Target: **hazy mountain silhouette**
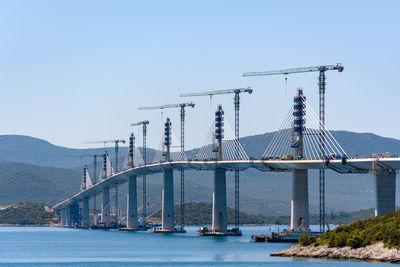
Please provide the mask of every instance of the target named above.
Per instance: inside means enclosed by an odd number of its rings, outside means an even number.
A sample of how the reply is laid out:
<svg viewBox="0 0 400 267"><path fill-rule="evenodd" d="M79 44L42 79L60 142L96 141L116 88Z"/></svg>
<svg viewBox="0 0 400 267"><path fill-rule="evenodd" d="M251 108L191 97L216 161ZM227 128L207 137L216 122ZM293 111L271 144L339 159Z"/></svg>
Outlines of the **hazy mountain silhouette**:
<svg viewBox="0 0 400 267"><path fill-rule="evenodd" d="M44 140L26 136L12 135L2 135L0 139L0 205L29 201L53 204L78 191L81 180L80 167L87 162L92 173L92 158L80 158L75 156L81 155L100 154L104 153L104 148L88 149L72 149L54 145ZM291 182L291 173L262 172L252 169L241 172L241 210L252 214L279 215L286 215L290 213ZM375 207L375 183L373 175L361 174L342 175L331 171L327 171L326 192L328 211L355 210ZM375 152L389 152L393 155L400 155L400 140L382 137L371 133L358 133L343 131L333 131L332 133L349 156L369 156ZM212 171L186 171L186 200L193 202L211 202L212 182ZM250 157L259 158L263 153L268 143L272 139L274 132L241 138L241 143ZM160 207L161 186L162 182L161 174L148 176L148 198L154 209ZM315 214L318 210L318 176L317 171L310 170L309 175L310 211ZM229 172L227 176L228 204L233 207L233 173ZM125 206L126 187L122 184L120 192L121 205ZM128 149L123 146L120 150L120 163ZM178 205L179 179L175 178L177 203ZM195 158L197 149L187 152L189 158ZM148 158L152 159L155 150L148 149ZM112 158L115 150L111 147L107 149ZM399 182L396 191L400 191ZM137 184L140 186L140 177ZM141 190L139 189L139 199Z"/></svg>

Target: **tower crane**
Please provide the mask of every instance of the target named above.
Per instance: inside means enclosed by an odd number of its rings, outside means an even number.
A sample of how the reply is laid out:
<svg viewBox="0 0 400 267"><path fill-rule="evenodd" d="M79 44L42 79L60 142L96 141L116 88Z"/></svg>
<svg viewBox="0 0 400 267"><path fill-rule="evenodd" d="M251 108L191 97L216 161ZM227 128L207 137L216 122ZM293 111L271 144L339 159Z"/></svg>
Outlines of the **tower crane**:
<svg viewBox="0 0 400 267"><path fill-rule="evenodd" d="M146 142L147 130L147 126L149 123L149 121L147 120L143 120L145 121L142 121L130 124L130 126L142 126L143 132L143 155L143 160L145 165L147 164L146 155ZM143 180L142 187L143 185L142 198L142 216L145 220L146 218L146 209L147 205L146 194L146 175L143 175Z"/></svg>
<svg viewBox="0 0 400 267"><path fill-rule="evenodd" d="M110 143L114 143L115 145L115 164L114 169L115 173L118 173L119 172L118 163L118 159L119 143L126 143L126 141L122 139L116 139L114 140L93 141L89 141L85 142L86 144L103 143L103 144ZM118 183L115 187L115 211L117 222L118 220L119 213L118 208L118 202L119 204L118 195Z"/></svg>
<svg viewBox="0 0 400 267"><path fill-rule="evenodd" d="M96 184L97 174L96 176L97 168L97 157L101 157L104 155L98 154L83 154L81 155L68 155L68 157L80 157L81 159L89 157L93 157L93 176L94 174L92 181L93 185ZM93 209L96 210L96 197L94 197L93 200Z"/></svg>
<svg viewBox="0 0 400 267"><path fill-rule="evenodd" d="M319 114L320 126L319 124L320 134L319 138L320 140L320 144L321 158L325 157L325 129L325 91L326 81L325 72L331 70L336 70L341 73L344 69L343 65L340 62L335 65L326 65L306 67L295 68L279 70L268 71L260 72L247 72L243 73L243 77L256 76L279 75L286 75L294 73L319 72ZM320 231L325 232L325 217L326 219L325 210L325 170L320 168L319 173L320 213Z"/></svg>
<svg viewBox="0 0 400 267"><path fill-rule="evenodd" d="M141 107L137 108L140 110L162 109L175 108L180 108L181 129L181 150L183 154L184 152L184 133L185 113L185 109L186 107L190 107L194 108L195 104L191 102L192 103L188 103L170 104L157 106ZM181 229L183 229L184 225L184 170L181 170L181 223Z"/></svg>
<svg viewBox="0 0 400 267"><path fill-rule="evenodd" d="M226 94L235 94L234 99L235 121L235 138L239 141L239 115L240 97L240 93L248 92L247 93L252 95L253 90L250 86L246 88L239 88L222 90L218 90L196 93L186 93L180 94L180 97L203 96L208 96L212 97L213 95ZM240 218L239 217L239 170L235 170L235 228L239 229Z"/></svg>

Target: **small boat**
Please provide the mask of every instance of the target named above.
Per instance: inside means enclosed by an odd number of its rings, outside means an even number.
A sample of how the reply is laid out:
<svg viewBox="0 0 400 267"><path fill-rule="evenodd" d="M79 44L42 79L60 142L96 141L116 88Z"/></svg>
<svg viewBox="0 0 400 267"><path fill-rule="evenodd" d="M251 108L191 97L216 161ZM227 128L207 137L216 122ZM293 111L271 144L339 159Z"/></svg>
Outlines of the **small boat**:
<svg viewBox="0 0 400 267"><path fill-rule="evenodd" d="M211 231L206 227L201 227L199 231L198 236L242 236L242 232L237 228L227 229L227 231L223 232L219 232Z"/></svg>
<svg viewBox="0 0 400 267"><path fill-rule="evenodd" d="M272 232L271 235L252 235L252 241L257 242L270 242L272 243L277 242L281 242L296 243L299 241L300 235L305 233L309 236L313 237L317 237L322 233L318 232L312 232L308 230L307 231L301 230L288 230L286 229L281 232Z"/></svg>

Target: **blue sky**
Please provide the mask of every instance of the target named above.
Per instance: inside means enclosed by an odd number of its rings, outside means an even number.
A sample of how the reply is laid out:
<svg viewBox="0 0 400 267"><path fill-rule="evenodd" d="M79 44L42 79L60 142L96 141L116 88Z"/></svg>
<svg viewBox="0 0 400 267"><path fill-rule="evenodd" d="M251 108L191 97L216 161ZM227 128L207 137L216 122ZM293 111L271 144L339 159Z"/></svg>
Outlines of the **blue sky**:
<svg viewBox="0 0 400 267"><path fill-rule="evenodd" d="M342 74L334 71L327 72L326 121L328 129L367 132L400 139L400 125L398 121L398 102L400 97L398 75L400 32L400 1L152 1L34 1L2 0L0 4L0 57L1 121L0 134L23 134L45 139L57 145L79 148L88 146L83 141L119 138L128 138L131 129L130 123L145 119L150 120L148 146L157 147L162 133L162 120L169 115L174 126L179 124L178 110L152 111L137 111L138 106L155 105L191 101L196 102L196 108L187 111L186 143L189 148L201 145L212 122L212 114L218 104L222 104L228 121L233 125L233 95L214 96L211 103L207 97L188 99L178 97L179 93L252 86L254 90L253 95L242 95L241 116L241 136L253 135L276 130L286 115L297 87L302 87L313 110L318 111L317 73L289 75L287 92L283 76L243 78L241 74L248 71L258 71L307 66L343 63L345 69Z"/></svg>

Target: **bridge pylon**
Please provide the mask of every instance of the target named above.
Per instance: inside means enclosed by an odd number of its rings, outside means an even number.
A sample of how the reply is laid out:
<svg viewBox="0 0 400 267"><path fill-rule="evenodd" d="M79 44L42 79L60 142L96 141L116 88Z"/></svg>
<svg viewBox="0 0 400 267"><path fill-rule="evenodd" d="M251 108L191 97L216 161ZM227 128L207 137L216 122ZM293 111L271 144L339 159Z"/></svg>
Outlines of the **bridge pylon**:
<svg viewBox="0 0 400 267"><path fill-rule="evenodd" d="M175 229L174 218L174 199L173 176L173 168L166 168L163 172L163 179L162 202L162 225L161 229L154 229L150 231L153 233L181 233L185 231L183 230ZM171 123L169 118L167 118L164 127L164 135L162 143L162 156L164 156L164 161L167 162L173 161L176 158L172 156L177 153L171 153L174 151L171 151L172 139L173 134L172 133ZM179 152L183 158L186 158L183 153ZM154 157L157 158L157 155Z"/></svg>
<svg viewBox="0 0 400 267"><path fill-rule="evenodd" d="M236 159L240 156L247 158L247 156L243 149L240 145L238 140L233 133L227 133L232 135L225 140L225 131L224 112L220 104L215 112L215 120L213 124L212 131L208 136L213 138L205 141L212 141L204 145L200 150L197 158L203 160L213 158L216 162L231 159ZM214 185L212 212L212 226L210 231L204 227L200 232L199 235L204 236L241 236L241 231L237 228L230 230L226 227L228 223L227 218L227 207L226 184L226 168L217 166L214 169L214 180L213 187Z"/></svg>
<svg viewBox="0 0 400 267"><path fill-rule="evenodd" d="M308 169L292 169L292 189L291 212L291 229L296 230L300 229L303 230L308 230L309 226L309 210L308 187ZM297 94L294 98L293 114L294 118L293 129L293 137L292 146L296 158L303 158L304 154L304 149L303 134L305 127L305 98L303 95L303 90L299 88Z"/></svg>

